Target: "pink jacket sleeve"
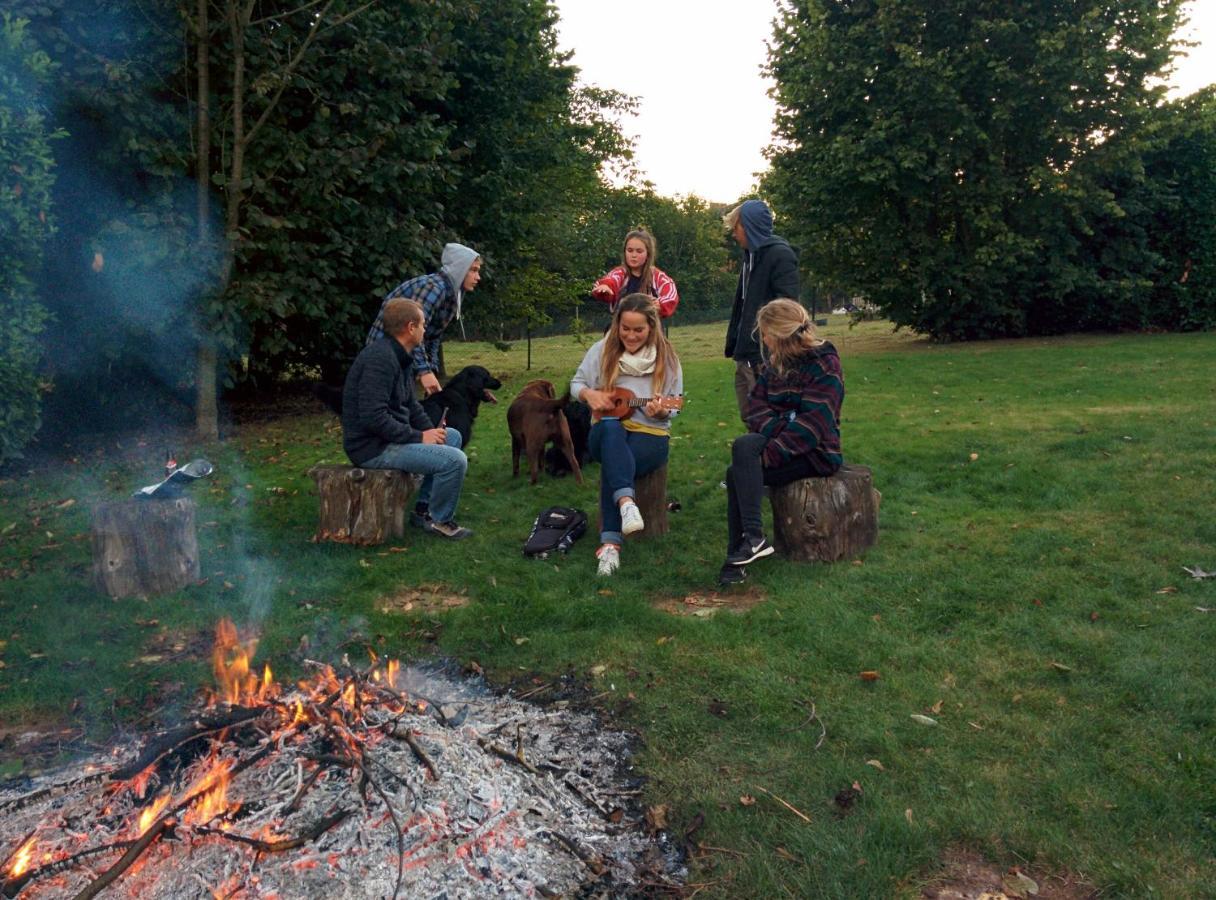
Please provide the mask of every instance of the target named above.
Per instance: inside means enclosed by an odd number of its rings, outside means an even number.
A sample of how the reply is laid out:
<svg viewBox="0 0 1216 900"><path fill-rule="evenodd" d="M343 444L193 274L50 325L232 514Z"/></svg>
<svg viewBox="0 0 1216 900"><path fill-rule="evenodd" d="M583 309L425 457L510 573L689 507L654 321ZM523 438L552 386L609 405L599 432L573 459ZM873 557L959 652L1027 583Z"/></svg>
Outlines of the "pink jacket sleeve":
<svg viewBox="0 0 1216 900"><path fill-rule="evenodd" d="M679 302L677 287L673 279L663 271L656 268L653 271L653 288L659 308L660 318L668 318L673 315Z"/></svg>

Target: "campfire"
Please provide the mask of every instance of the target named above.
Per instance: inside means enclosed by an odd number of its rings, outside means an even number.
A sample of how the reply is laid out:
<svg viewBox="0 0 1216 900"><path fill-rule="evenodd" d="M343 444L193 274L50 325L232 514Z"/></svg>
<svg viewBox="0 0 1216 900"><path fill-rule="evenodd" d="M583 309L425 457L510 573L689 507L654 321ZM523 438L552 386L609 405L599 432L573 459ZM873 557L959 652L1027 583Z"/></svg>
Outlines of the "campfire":
<svg viewBox="0 0 1216 900"><path fill-rule="evenodd" d="M106 890L144 898L207 898L552 896L603 892L613 896L678 891L674 853L641 821L637 783L627 770L629 736L602 729L593 716L567 709L544 708L492 693L477 683L375 657L361 666L310 663L315 675L291 688L278 685L269 666L253 666L256 643L225 620L219 624L212 657L216 687L192 720L52 776L0 787L0 897L90 897Z"/></svg>

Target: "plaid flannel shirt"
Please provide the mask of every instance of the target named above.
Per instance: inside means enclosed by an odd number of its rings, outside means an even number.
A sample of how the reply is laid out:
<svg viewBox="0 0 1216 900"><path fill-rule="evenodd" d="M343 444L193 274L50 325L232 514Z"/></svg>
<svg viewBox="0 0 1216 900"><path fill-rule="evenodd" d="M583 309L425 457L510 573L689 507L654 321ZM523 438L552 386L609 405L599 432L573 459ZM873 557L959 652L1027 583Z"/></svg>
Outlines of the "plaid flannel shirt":
<svg viewBox="0 0 1216 900"><path fill-rule="evenodd" d="M439 350L443 334L456 315L456 290L443 272L436 272L407 280L396 287L386 297L369 331L366 344L371 344L384 336L383 323L384 308L388 301L399 297L414 300L422 306L425 322L424 339L413 351L415 376L430 372L438 372Z"/></svg>

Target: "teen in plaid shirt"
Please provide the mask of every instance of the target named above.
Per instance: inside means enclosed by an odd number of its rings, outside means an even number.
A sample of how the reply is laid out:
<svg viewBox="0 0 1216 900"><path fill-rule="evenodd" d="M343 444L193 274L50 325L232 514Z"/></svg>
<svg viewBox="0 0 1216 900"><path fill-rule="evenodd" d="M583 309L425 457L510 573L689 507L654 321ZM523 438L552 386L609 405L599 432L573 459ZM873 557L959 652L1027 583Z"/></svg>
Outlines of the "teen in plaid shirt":
<svg viewBox="0 0 1216 900"><path fill-rule="evenodd" d="M481 259L475 251L461 244L450 243L444 246L440 271L407 280L396 287L386 297L368 334L367 344L371 344L384 336L383 321L384 309L389 300L402 297L416 301L422 308L425 320L425 333L421 342L413 349L414 371L427 395L437 392L441 389L437 377L442 336L452 321L460 319L463 294L476 288L480 280Z"/></svg>

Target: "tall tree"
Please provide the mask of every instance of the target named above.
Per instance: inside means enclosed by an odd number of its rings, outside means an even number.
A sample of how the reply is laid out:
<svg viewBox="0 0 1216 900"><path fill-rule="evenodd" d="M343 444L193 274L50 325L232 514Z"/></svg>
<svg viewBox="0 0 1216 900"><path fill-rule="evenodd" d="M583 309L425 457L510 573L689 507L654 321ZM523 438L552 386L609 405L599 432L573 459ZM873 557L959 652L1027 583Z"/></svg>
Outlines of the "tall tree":
<svg viewBox="0 0 1216 900"><path fill-rule="evenodd" d="M1104 277L1081 244L1096 218L1118 212L1118 199L1103 181L1105 174L1138 166L1143 125L1161 100L1165 88L1153 80L1171 59L1180 0L784 0L776 23L769 63L779 109L767 187L782 208L791 239L803 249L803 263L823 286L864 293L897 323L945 339L1014 335L1076 328L1077 289Z"/></svg>
<svg viewBox="0 0 1216 900"><path fill-rule="evenodd" d="M26 22L5 13L0 23L0 464L19 456L40 425L40 391L37 368L41 353L38 339L47 313L38 300L34 285L47 237L51 234L51 185L54 177L51 141L59 134L46 122L40 90L48 78L51 62L27 37Z"/></svg>

